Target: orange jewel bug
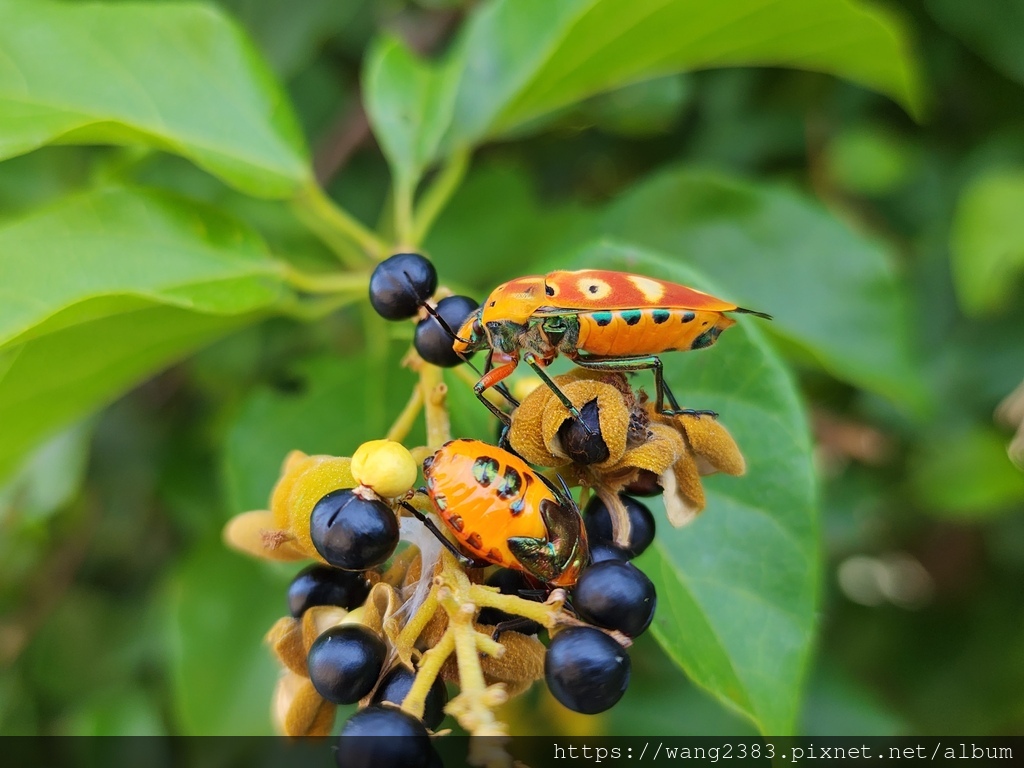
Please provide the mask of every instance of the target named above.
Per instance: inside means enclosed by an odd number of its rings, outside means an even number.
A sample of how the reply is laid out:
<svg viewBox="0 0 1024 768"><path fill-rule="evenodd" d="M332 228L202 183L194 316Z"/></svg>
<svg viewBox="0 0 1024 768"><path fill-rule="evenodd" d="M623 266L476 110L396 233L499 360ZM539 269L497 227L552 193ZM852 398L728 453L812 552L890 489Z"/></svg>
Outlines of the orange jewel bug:
<svg viewBox="0 0 1024 768"><path fill-rule="evenodd" d="M452 349L464 357L483 349L489 350L484 373L474 389L478 398L506 424L509 418L483 396L483 391L495 386L512 373L522 358L539 376L578 420L579 412L543 371L560 353L584 368L620 371L654 370L657 411L669 413L703 413L682 409L664 380L659 353L700 349L713 345L721 333L736 322L725 313L736 312L772 319L770 315L745 308L685 286L640 275L604 270L587 269L516 278L497 287L457 333ZM663 409L666 398L672 410Z"/></svg>
<svg viewBox="0 0 1024 768"><path fill-rule="evenodd" d="M425 491L442 521L463 548L479 561L521 571L546 584L556 587L572 587L589 560L589 551L584 524L579 509L564 485L559 490L518 457L502 449L473 439L464 438L448 442L424 461ZM414 514L437 534L448 547L452 546L423 514L406 504Z"/></svg>

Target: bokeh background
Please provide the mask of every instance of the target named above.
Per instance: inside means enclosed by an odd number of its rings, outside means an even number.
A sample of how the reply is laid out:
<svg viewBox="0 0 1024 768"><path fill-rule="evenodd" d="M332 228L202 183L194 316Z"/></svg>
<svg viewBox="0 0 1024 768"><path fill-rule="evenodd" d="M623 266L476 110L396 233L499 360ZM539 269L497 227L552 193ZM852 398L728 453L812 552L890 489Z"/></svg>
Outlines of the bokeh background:
<svg viewBox="0 0 1024 768"><path fill-rule="evenodd" d="M696 262L735 294L759 297L757 307L780 314L792 294L806 307L848 306L852 326L874 329L851 343L858 354L824 361L783 331L769 337L795 373L813 427L822 548L818 628L798 729L807 734L1021 734L1024 722L1024 476L1006 453L1018 425L1010 406L999 421L995 409L1024 380L1024 4L1019 0L911 0L887 8L921 82L915 116L890 98L826 74L768 67L714 68L645 80L558 110L516 139L484 143L425 243L446 285L480 298L501 280L527 272L600 228L635 235L675 183L717 189L686 210ZM0 423L6 467L0 499L0 734L269 734L269 701L277 671L261 636L285 610L284 590L295 568L253 562L223 548L220 529L232 514L262 505L288 441L308 450L343 452L351 421L386 424L401 410L411 378L396 365L411 336L411 326L390 341L358 306L314 313L314 320L267 316L176 358L170 367L100 399L100 410L62 422L25 447ZM253 39L294 104L318 176L334 199L372 228L390 206L389 170L361 109L360 74L368 44L384 28L422 53L441 52L475 9L470 1L224 0L218 4ZM281 204L244 197L181 158L132 146L46 146L0 163L0 228L17 224L31 209L123 177L225 207L303 264L316 264L325 251ZM752 724L691 683L649 636L634 654L634 681L623 704L602 716L586 718L562 710L539 686L507 710L514 732L657 734L754 733ZM817 275L847 275L865 248L883 266L875 291L865 279L821 281ZM9 417L20 405L2 383L12 357L0 356L0 398ZM384 353L364 369L344 363L369 343ZM38 395L58 409L62 391L41 381ZM814 270L783 255L810 252Z"/></svg>

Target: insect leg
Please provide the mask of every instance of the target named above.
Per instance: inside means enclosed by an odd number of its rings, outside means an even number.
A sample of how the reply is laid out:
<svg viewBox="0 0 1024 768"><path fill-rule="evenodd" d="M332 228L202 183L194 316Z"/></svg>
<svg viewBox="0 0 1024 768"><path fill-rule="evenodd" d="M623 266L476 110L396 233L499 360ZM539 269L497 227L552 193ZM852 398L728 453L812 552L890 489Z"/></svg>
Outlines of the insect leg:
<svg viewBox="0 0 1024 768"><path fill-rule="evenodd" d="M526 353L522 358L534 371L541 379L546 386L552 391L574 419L581 424L588 435L593 435L593 432L583 420L579 411L567 396L550 377L546 372L543 367L532 353Z"/></svg>
<svg viewBox="0 0 1024 768"><path fill-rule="evenodd" d="M519 631L523 629L532 628L531 625L535 624L534 620L518 617L510 620L502 621L494 627L491 637L494 641L498 641L502 633L506 631Z"/></svg>
<svg viewBox="0 0 1024 768"><path fill-rule="evenodd" d="M487 562L481 563L463 554L438 528L435 523L431 520L423 513L407 502L401 500L400 505L415 516L463 566L468 568L479 567L491 564Z"/></svg>
<svg viewBox="0 0 1024 768"><path fill-rule="evenodd" d="M591 358L580 356L573 358L574 362L581 367L596 370L604 370L624 372L633 371L652 370L655 378L656 396L656 411L668 415L684 415L717 417L717 413L709 410L684 409L680 407L675 397L664 381L662 360L654 354L645 356L606 358ZM667 397L671 409L664 409L664 401Z"/></svg>
<svg viewBox="0 0 1024 768"><path fill-rule="evenodd" d="M489 388L497 386L505 378L515 370L517 363L513 361L494 369L488 370L474 387L474 393L481 402L506 426L511 424L511 418L482 394Z"/></svg>

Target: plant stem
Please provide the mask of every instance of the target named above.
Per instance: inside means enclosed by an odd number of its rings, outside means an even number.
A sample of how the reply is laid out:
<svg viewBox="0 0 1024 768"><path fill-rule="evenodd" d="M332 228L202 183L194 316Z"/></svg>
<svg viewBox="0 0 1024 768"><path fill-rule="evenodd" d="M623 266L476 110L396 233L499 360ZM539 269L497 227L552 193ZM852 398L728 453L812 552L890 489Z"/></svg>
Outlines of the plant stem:
<svg viewBox="0 0 1024 768"><path fill-rule="evenodd" d="M436 645L425 652L420 660L414 681L400 708L419 719L423 718L426 698L443 665L455 648L455 635L451 630L447 630Z"/></svg>
<svg viewBox="0 0 1024 768"><path fill-rule="evenodd" d="M413 205L415 182L410 179L398 178L395 183L393 199L396 249L400 251L415 249L416 244L413 240Z"/></svg>
<svg viewBox="0 0 1024 768"><path fill-rule="evenodd" d="M386 243L334 202L316 182L310 182L299 193L292 202L298 216L341 260L354 269L364 269L369 261L356 250L355 246L371 259L382 260L389 251Z"/></svg>
<svg viewBox="0 0 1024 768"><path fill-rule="evenodd" d="M437 218L463 180L469 165L470 153L468 149L462 149L455 152L434 179L430 186L423 194L414 214L411 236L411 241L414 246L420 246L425 239Z"/></svg>
<svg viewBox="0 0 1024 768"><path fill-rule="evenodd" d="M387 439L397 442L402 442L409 433L424 404L423 390L417 385L413 389L409 399L403 410L396 419L387 433Z"/></svg>
<svg viewBox="0 0 1024 768"><path fill-rule="evenodd" d="M419 370L420 380L419 384L425 406L426 428L426 443L428 447L436 449L451 439L450 420L447 405L447 386L443 380L442 371L439 367L423 362Z"/></svg>
<svg viewBox="0 0 1024 768"><path fill-rule="evenodd" d="M302 271L289 264L284 264L282 268L284 278L288 284L302 292L312 294L334 294L350 292L357 293L365 293L368 289L369 276L365 271L357 272L336 272L320 274L311 274Z"/></svg>

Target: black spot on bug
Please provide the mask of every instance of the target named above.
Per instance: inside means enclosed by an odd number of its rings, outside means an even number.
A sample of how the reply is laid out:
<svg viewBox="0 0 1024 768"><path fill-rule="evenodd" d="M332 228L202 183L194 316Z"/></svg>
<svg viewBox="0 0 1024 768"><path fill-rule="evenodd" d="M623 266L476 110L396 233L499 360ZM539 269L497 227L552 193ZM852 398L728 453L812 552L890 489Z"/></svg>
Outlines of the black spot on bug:
<svg viewBox="0 0 1024 768"><path fill-rule="evenodd" d="M555 294L555 288L549 285L545 285L545 291L546 295L550 296L554 296Z"/></svg>
<svg viewBox="0 0 1024 768"><path fill-rule="evenodd" d="M599 286L593 284L588 287L589 292L593 294L596 294L599 290Z"/></svg>
<svg viewBox="0 0 1024 768"><path fill-rule="evenodd" d="M474 549L478 550L482 548L483 541L481 536L478 532L473 532L467 537L466 541L469 546Z"/></svg>
<svg viewBox="0 0 1024 768"><path fill-rule="evenodd" d="M470 443L475 442L473 439L469 438L460 438L459 437L458 442Z"/></svg>
<svg viewBox="0 0 1024 768"><path fill-rule="evenodd" d="M482 456L474 461L472 469L473 476L482 487L488 487L493 483L497 476L499 465L498 460L486 456Z"/></svg>
<svg viewBox="0 0 1024 768"><path fill-rule="evenodd" d="M625 310L621 312L621 316L628 326L636 326L640 321L643 314L641 310Z"/></svg>
<svg viewBox="0 0 1024 768"><path fill-rule="evenodd" d="M503 476L502 481L497 489L497 495L502 499L512 498L518 494L522 486L522 479L518 471L511 467L507 467Z"/></svg>
<svg viewBox="0 0 1024 768"><path fill-rule="evenodd" d="M491 301L488 305L489 307L493 307L496 305L496 301Z"/></svg>
<svg viewBox="0 0 1024 768"><path fill-rule="evenodd" d="M691 350L695 350L705 348L713 345L722 331L717 326L713 326L695 338L691 345Z"/></svg>
<svg viewBox="0 0 1024 768"><path fill-rule="evenodd" d="M461 516L454 514L447 518L448 525L456 532L462 532L464 528L464 522Z"/></svg>
<svg viewBox="0 0 1024 768"><path fill-rule="evenodd" d="M668 310L662 309L656 309L652 311L652 317L655 324L662 324L669 320L671 314Z"/></svg>
<svg viewBox="0 0 1024 768"><path fill-rule="evenodd" d="M605 327L611 324L614 315L610 312L595 312L593 315L594 320L599 327Z"/></svg>
<svg viewBox="0 0 1024 768"><path fill-rule="evenodd" d="M695 317L695 313L688 311L682 314L681 318L681 322L685 324L691 322Z"/></svg>

